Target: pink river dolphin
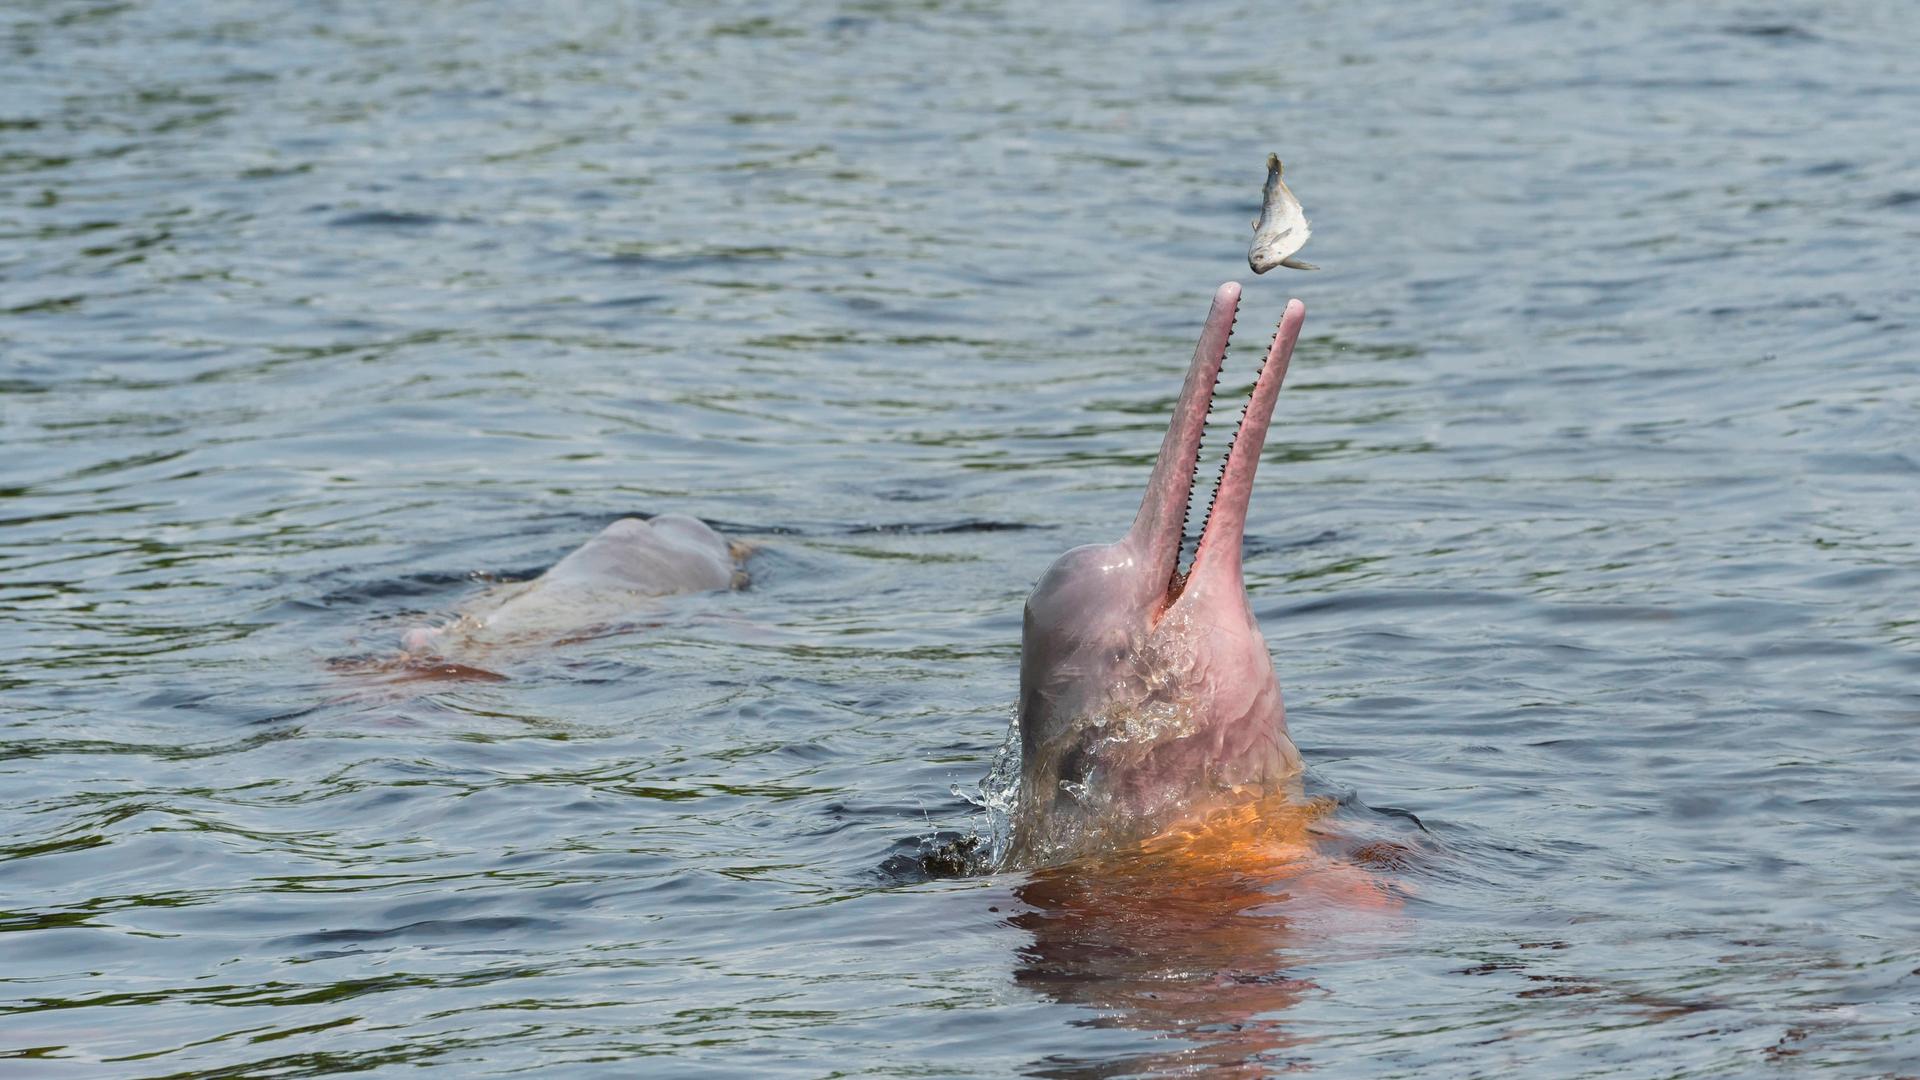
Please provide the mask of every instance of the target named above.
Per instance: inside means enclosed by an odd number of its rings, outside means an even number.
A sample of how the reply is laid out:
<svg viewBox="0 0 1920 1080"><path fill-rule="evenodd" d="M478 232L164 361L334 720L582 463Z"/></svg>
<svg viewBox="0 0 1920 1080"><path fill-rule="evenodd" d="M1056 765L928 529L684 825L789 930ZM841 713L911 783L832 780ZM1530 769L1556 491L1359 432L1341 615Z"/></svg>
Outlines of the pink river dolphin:
<svg viewBox="0 0 1920 1080"><path fill-rule="evenodd" d="M402 655L370 665L401 679L498 679L503 677L477 664L524 650L597 637L629 628L668 595L743 587L748 579L743 565L749 546L726 538L700 520L682 514L662 514L647 520L626 517L613 523L532 580L490 589L444 625L410 628L402 638Z"/></svg>
<svg viewBox="0 0 1920 1080"><path fill-rule="evenodd" d="M1137 516L1121 540L1070 549L1046 571L1026 601L1018 708L1021 772L1009 829L1009 864L1048 865L1150 837L1224 809L1283 795L1297 788L1303 761L1289 737L1276 672L1241 579L1243 532L1256 471L1272 412L1306 313L1300 300L1289 301L1227 453L1191 566L1179 564L1201 439L1241 297L1241 286L1230 281L1217 290Z"/></svg>

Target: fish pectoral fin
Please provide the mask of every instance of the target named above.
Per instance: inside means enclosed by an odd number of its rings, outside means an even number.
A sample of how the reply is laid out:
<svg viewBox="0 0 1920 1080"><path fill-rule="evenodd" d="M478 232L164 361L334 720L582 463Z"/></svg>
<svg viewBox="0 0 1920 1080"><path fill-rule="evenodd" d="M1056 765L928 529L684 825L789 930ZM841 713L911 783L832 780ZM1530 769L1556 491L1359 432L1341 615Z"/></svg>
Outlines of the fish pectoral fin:
<svg viewBox="0 0 1920 1080"><path fill-rule="evenodd" d="M1306 263L1297 259L1289 257L1280 261L1278 265L1299 270L1316 270L1320 269L1317 265Z"/></svg>

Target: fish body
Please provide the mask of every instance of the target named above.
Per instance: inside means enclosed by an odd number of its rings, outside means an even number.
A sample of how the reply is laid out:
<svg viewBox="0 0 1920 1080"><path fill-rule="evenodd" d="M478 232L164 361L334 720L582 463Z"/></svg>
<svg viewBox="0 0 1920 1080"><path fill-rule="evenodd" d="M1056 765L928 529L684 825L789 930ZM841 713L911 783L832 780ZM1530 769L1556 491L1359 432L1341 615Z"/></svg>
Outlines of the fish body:
<svg viewBox="0 0 1920 1080"><path fill-rule="evenodd" d="M1282 178L1282 165L1276 154L1269 154L1267 161L1267 177L1263 191L1263 202L1260 217L1253 222L1254 236L1248 252L1249 267L1258 275L1277 266L1313 271L1316 267L1292 257L1304 247L1311 234L1310 224L1299 201L1287 187Z"/></svg>

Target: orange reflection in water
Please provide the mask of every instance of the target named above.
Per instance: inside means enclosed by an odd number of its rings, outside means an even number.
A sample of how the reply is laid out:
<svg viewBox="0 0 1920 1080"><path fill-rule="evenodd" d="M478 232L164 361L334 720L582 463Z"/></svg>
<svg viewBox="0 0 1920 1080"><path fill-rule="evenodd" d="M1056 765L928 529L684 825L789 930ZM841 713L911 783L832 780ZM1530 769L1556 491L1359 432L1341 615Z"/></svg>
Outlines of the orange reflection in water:
<svg viewBox="0 0 1920 1080"><path fill-rule="evenodd" d="M1036 1076L1081 1076L1202 1071L1208 1076L1251 1077L1306 1067L1299 1055L1287 1052L1301 1044L1283 1025L1283 1013L1308 995L1324 992L1310 980L1287 973L1292 955L1332 941L1341 930L1391 926L1402 907L1392 883L1350 859L1327 854L1333 799L1278 799L1233 809L1118 852L1035 872L1015 893L1030 909L1011 921L1034 936L1021 955L1016 980L1061 1002L1097 1011L1095 1026L1124 1028L1172 1038L1169 1048L1121 1062L1055 1058L1037 1067Z"/></svg>

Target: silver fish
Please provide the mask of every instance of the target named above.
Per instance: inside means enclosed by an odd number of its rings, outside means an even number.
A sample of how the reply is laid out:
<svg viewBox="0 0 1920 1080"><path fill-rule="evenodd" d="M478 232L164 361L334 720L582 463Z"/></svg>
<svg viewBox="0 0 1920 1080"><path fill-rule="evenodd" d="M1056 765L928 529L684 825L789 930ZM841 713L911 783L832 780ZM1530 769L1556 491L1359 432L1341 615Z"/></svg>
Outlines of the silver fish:
<svg viewBox="0 0 1920 1080"><path fill-rule="evenodd" d="M1311 234L1310 225L1298 200L1282 181L1282 165L1276 154L1269 154L1261 215L1253 224L1255 234L1248 252L1248 264L1255 274L1262 274L1276 266L1315 271L1318 267L1292 258L1305 245Z"/></svg>

